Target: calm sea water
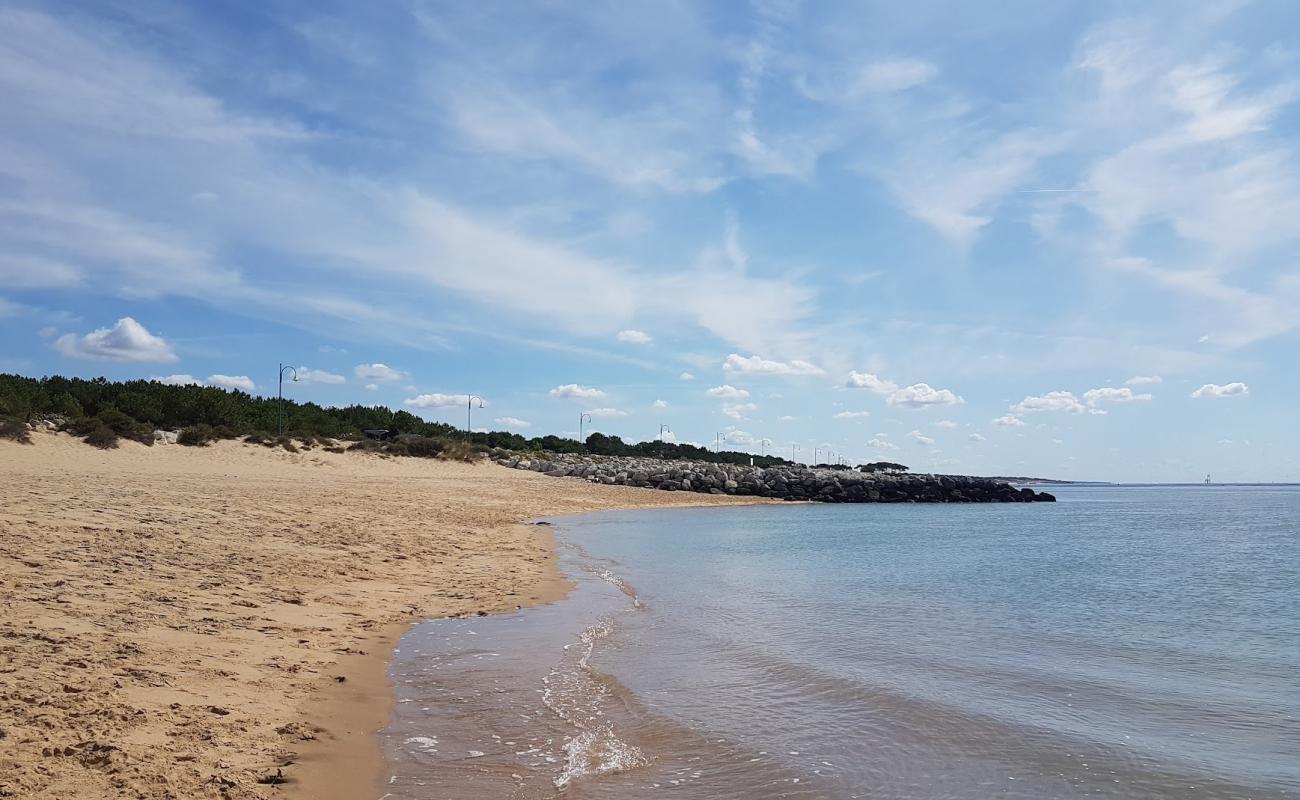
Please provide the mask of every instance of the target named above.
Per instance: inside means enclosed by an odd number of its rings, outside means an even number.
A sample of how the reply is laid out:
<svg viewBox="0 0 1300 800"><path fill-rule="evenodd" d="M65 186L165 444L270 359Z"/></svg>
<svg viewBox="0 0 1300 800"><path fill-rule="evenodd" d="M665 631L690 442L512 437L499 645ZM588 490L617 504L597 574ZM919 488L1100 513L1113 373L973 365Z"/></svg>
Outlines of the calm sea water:
<svg viewBox="0 0 1300 800"><path fill-rule="evenodd" d="M607 513L556 520L564 564L579 586L568 601L507 616L424 622L405 639L392 669L400 702L385 741L392 768L390 797L633 798L1271 798L1300 797L1300 487L1062 487L1057 505L951 505L781 506Z"/></svg>

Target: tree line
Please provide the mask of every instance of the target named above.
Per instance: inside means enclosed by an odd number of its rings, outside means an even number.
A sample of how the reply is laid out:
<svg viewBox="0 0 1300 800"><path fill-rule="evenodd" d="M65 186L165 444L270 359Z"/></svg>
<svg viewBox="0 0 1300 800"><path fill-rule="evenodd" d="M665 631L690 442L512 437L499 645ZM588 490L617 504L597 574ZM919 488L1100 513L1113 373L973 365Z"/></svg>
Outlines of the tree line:
<svg viewBox="0 0 1300 800"><path fill-rule="evenodd" d="M121 436L144 441L156 430L201 430L220 439L253 436L260 441L279 431L279 400L211 386L169 384L151 380L110 381L105 378L86 379L51 376L38 379L12 374L0 374L0 417L15 430L14 424L58 417L71 432L112 430ZM774 456L759 456L733 451L716 452L694 445L655 441L628 444L619 437L594 432L583 441L550 435L529 438L507 431L467 433L443 422L428 422L405 410L356 404L332 408L286 398L283 402L283 428L288 437L362 440L367 430L384 430L433 439L460 440L479 448L683 459L732 464L787 465L793 462Z"/></svg>

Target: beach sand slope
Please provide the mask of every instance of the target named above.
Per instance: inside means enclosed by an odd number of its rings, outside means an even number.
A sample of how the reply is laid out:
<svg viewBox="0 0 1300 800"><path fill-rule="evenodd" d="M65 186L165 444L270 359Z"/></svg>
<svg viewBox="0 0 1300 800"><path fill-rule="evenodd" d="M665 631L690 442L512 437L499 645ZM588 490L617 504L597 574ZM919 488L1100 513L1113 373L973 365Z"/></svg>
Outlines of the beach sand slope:
<svg viewBox="0 0 1300 800"><path fill-rule="evenodd" d="M119 450L99 451L65 435L40 432L31 446L0 440L0 798L363 798L379 796L382 764L375 732L387 722L391 692L384 672L392 647L408 625L423 618L498 612L561 597L569 587L557 571L552 540L545 528L518 524L533 517L613 508L737 503L737 498L594 485L497 467L313 450L295 453L226 441L202 448L123 442Z"/></svg>

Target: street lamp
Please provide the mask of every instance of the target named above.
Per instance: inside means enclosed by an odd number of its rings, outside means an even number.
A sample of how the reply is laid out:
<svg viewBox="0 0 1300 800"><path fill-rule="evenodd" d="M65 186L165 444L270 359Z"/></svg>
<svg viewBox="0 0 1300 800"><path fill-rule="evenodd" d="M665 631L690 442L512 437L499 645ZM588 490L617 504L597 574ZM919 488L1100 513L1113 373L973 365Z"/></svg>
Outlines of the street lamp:
<svg viewBox="0 0 1300 800"><path fill-rule="evenodd" d="M466 428L467 438L470 436L471 430L471 422L473 406L473 400L479 400L478 408L484 408L484 404L482 398L472 394L467 396L467 424Z"/></svg>
<svg viewBox="0 0 1300 800"><path fill-rule="evenodd" d="M798 444L792 444L792 457L791 459L792 463L797 463L797 457L796 455L799 448Z"/></svg>
<svg viewBox="0 0 1300 800"><path fill-rule="evenodd" d="M659 433L658 437L661 442L663 442L663 434L666 432L671 434L671 430L669 426L665 424L660 424L659 429Z"/></svg>
<svg viewBox="0 0 1300 800"><path fill-rule="evenodd" d="M760 456L765 458L765 450L766 446L772 444L771 440L764 438L760 440Z"/></svg>
<svg viewBox="0 0 1300 800"><path fill-rule="evenodd" d="M720 452L720 447L721 443L725 441L725 434L718 432L715 438L715 453Z"/></svg>
<svg viewBox="0 0 1300 800"><path fill-rule="evenodd" d="M593 420L590 414L585 412L580 414L579 429L579 442L585 442L583 435L583 425L584 421L589 422Z"/></svg>
<svg viewBox="0 0 1300 800"><path fill-rule="evenodd" d="M284 429L283 400L283 385L284 375L287 369L292 373L292 381L296 383L299 379L295 368L282 363L279 365L277 419L278 435L283 435Z"/></svg>

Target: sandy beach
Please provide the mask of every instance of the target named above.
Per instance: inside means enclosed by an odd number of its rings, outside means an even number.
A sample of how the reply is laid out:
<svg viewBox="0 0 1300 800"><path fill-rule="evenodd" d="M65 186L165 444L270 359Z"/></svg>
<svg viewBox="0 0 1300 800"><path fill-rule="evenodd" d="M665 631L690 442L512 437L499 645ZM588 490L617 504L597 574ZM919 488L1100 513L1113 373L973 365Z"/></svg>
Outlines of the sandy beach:
<svg viewBox="0 0 1300 800"><path fill-rule="evenodd" d="M615 508L738 503L736 498L589 484L498 467L312 450L297 454L226 441L202 448L123 442L118 450L100 451L62 434L36 433L34 444L0 443L0 797L55 798L361 798L378 796L383 769L374 732L388 720L390 692L384 669L394 644L411 623L427 617L487 614L560 598L566 590L547 529L521 523L539 516Z"/></svg>

